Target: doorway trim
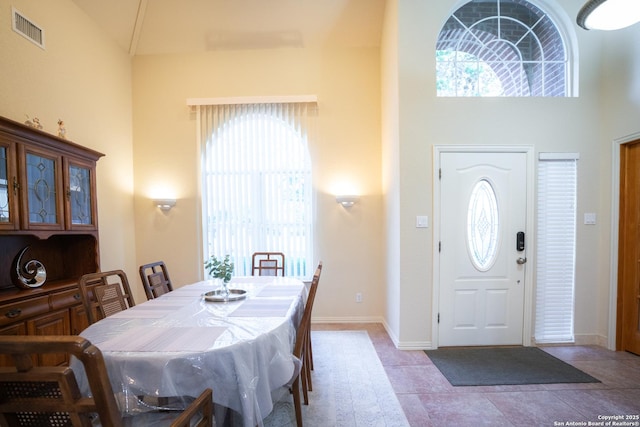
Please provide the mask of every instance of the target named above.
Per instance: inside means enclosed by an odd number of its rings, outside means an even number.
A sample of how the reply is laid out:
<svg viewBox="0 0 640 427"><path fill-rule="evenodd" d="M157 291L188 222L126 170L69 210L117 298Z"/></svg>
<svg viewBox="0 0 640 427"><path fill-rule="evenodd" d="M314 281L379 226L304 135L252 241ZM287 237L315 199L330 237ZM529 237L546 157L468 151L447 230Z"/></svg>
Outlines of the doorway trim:
<svg viewBox="0 0 640 427"><path fill-rule="evenodd" d="M617 326L618 312L617 308L618 290L618 263L619 227L620 213L619 209L620 199L620 150L622 145L636 141L640 139L640 131L620 138L614 139L612 145L612 185L611 192L612 196L611 205L611 243L610 271L609 314L607 348L616 351Z"/></svg>
<svg viewBox="0 0 640 427"><path fill-rule="evenodd" d="M526 210L526 220L525 233L529 237L527 245L527 257L531 260L529 265L535 265L534 205L535 163L534 146L524 145L433 145L433 154L433 235L432 262L433 268L432 275L432 316L431 320L432 328L432 349L438 348L439 338L438 318L439 306L440 272L440 256L439 249L441 220L440 215L440 183L439 174L441 153L462 153L466 152L491 153L526 153L526 175L527 185ZM533 305L534 268L526 268L525 277L525 287L524 296L522 346L532 346Z"/></svg>

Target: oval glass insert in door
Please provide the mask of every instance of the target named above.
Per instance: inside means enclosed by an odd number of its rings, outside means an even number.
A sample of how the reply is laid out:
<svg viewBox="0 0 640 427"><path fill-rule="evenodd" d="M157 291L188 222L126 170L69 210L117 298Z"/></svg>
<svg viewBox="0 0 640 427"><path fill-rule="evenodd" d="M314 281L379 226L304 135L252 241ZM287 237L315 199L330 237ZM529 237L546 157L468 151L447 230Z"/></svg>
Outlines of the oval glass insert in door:
<svg viewBox="0 0 640 427"><path fill-rule="evenodd" d="M499 230L500 226L496 194L492 185L487 179L481 179L474 186L469 200L467 218L467 246L469 255L472 263L475 268L480 271L486 271L491 268L496 259L497 253Z"/></svg>

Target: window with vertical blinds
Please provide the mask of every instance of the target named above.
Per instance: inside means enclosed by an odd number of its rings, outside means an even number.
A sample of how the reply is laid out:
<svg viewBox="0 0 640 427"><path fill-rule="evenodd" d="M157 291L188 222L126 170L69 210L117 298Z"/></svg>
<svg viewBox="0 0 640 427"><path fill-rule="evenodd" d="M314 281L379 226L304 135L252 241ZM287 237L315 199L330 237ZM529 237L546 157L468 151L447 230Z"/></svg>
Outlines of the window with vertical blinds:
<svg viewBox="0 0 640 427"><path fill-rule="evenodd" d="M540 153L538 168L537 230L536 303L535 340L540 343L574 342L574 306L576 223L577 161L579 157L577 153Z"/></svg>
<svg viewBox="0 0 640 427"><path fill-rule="evenodd" d="M316 107L316 103L300 102L296 103L274 103L199 105L198 112L201 132L203 239L205 257L230 255L235 264L234 275L251 275L251 254L260 251L275 251L285 253L285 274L289 276L306 277L310 275L313 263L312 204L311 163L307 144L312 126L311 122Z"/></svg>

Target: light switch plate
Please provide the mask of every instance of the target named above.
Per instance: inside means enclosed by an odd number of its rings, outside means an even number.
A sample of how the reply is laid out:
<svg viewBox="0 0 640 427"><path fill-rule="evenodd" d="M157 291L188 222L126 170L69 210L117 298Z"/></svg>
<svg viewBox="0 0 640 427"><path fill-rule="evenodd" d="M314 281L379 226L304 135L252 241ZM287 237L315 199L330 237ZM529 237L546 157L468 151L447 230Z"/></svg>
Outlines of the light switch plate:
<svg viewBox="0 0 640 427"><path fill-rule="evenodd" d="M594 213L584 213L584 224L587 225L595 225L596 223L596 214Z"/></svg>
<svg viewBox="0 0 640 427"><path fill-rule="evenodd" d="M416 228L427 228L429 227L428 216L416 216Z"/></svg>

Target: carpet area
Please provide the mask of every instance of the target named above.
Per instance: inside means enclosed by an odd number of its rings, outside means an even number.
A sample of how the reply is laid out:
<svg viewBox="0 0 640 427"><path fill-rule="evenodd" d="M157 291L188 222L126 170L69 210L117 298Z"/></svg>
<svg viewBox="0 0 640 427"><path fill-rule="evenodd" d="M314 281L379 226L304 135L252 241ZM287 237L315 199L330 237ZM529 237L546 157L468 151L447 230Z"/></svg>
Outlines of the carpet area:
<svg viewBox="0 0 640 427"><path fill-rule="evenodd" d="M302 405L304 427L356 426L361 427L409 427L408 422L367 332L363 331L312 331L314 366L312 373L313 389L309 394L309 406ZM284 427L296 425L292 396L287 392L263 422L265 427Z"/></svg>
<svg viewBox="0 0 640 427"><path fill-rule="evenodd" d="M565 383L587 383L600 381L565 362L536 347L504 347L492 348L448 348L425 351L429 358L453 386L478 386L511 385Z"/></svg>

